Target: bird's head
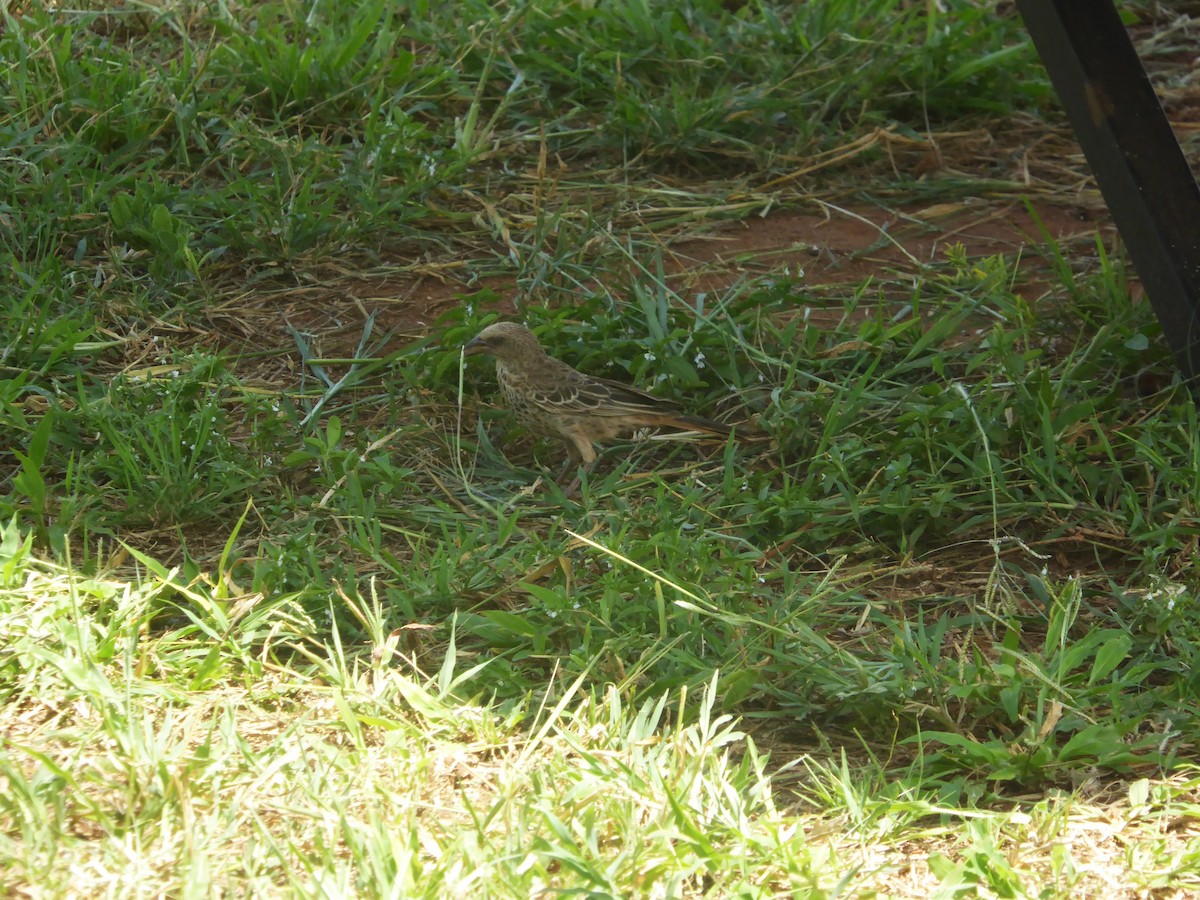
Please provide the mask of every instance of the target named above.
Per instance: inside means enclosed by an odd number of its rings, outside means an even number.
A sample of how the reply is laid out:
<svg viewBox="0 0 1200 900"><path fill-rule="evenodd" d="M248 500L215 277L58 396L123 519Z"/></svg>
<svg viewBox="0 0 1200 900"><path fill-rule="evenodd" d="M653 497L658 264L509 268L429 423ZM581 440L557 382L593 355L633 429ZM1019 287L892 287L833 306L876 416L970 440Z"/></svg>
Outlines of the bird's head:
<svg viewBox="0 0 1200 900"><path fill-rule="evenodd" d="M510 360L533 356L541 356L543 352L536 338L529 329L520 324L508 322L499 322L485 328L463 347L465 355L490 354L502 360Z"/></svg>

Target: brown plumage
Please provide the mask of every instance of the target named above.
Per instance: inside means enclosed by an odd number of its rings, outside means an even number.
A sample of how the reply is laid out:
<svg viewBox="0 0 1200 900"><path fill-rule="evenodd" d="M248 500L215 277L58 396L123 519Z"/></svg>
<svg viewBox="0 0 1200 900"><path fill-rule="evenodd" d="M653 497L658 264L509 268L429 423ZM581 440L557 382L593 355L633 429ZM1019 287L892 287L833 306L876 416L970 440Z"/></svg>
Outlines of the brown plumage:
<svg viewBox="0 0 1200 900"><path fill-rule="evenodd" d="M722 423L684 414L676 404L624 384L580 372L546 354L535 337L525 326L514 323L497 323L487 327L463 348L467 355L488 353L496 358L497 378L505 401L522 424L536 435L560 438L565 444L571 461L589 468L597 457L593 444L628 434L642 427L667 427L727 436L732 430Z"/></svg>

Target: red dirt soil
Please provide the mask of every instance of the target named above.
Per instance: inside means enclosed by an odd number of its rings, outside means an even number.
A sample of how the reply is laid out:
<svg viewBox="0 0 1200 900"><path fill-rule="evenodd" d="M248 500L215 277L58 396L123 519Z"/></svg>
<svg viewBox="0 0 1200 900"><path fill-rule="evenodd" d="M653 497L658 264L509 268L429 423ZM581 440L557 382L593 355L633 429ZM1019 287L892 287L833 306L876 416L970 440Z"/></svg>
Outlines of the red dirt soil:
<svg viewBox="0 0 1200 900"><path fill-rule="evenodd" d="M681 292L720 291L748 276L762 275L788 267L812 285L858 284L873 275L889 282L918 274L923 266L942 258L949 245L962 244L969 259L1003 254L1010 259L1020 254L1021 288L1027 297L1038 294L1051 277L1043 249L1047 242L1038 225L1061 247L1091 252L1098 231L1109 244L1116 232L1095 194L1082 196L1079 206L1038 205L1035 218L1020 201L1009 199L914 205L895 210L859 206L846 208L820 203L814 212L781 212L717 225L705 235L664 244L663 251L671 287ZM515 280L505 277L479 279L469 286L449 273L442 277L345 277L333 285L296 286L278 291L272 303L281 329L285 321L318 339L318 353L341 356L354 353L368 315L376 315L376 335L391 331L396 341L428 334L440 314L468 295L487 288L509 299L500 312L514 314ZM260 319L252 334L245 334L234 319L221 340L270 346ZM279 344L292 343L286 335L279 334Z"/></svg>

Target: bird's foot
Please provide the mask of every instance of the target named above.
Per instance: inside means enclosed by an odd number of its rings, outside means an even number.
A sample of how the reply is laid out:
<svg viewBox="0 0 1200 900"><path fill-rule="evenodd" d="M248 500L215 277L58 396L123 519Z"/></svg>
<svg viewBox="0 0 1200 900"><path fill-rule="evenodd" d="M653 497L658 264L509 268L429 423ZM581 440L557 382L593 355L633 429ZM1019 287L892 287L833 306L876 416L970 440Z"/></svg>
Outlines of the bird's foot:
<svg viewBox="0 0 1200 900"><path fill-rule="evenodd" d="M564 495L570 499L576 499L579 497L582 485L581 475L576 475L563 489Z"/></svg>
<svg viewBox="0 0 1200 900"><path fill-rule="evenodd" d="M578 496L581 486L581 479L583 470L576 461L570 459L556 471L554 479L562 488L565 495L572 499ZM564 481L570 472L575 472L575 476L563 487Z"/></svg>

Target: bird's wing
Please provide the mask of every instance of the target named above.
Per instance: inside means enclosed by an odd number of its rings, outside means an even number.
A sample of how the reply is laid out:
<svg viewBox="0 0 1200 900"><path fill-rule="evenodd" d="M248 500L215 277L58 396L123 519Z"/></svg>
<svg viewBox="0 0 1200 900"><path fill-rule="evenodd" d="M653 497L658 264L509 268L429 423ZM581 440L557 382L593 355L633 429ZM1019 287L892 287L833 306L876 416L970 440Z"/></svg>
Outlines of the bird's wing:
<svg viewBox="0 0 1200 900"><path fill-rule="evenodd" d="M616 381L585 375L565 366L554 372L551 378L539 379L538 383L530 385L533 403L558 413L616 417L646 414L671 414L679 412L679 407L672 402Z"/></svg>

